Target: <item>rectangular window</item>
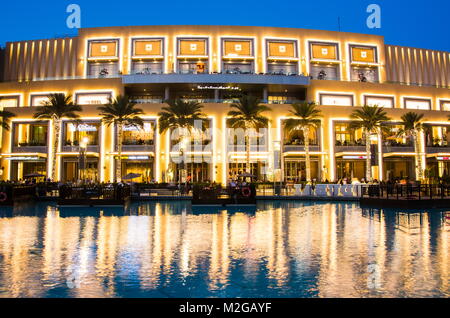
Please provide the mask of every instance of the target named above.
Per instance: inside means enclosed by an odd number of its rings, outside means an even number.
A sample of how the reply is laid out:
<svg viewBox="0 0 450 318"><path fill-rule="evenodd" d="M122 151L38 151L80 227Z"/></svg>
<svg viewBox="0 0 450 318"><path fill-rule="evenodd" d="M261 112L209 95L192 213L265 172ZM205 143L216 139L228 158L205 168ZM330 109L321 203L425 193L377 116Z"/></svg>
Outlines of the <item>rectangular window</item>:
<svg viewBox="0 0 450 318"><path fill-rule="evenodd" d="M125 126L123 130L123 145L143 146L148 145L154 145L155 122L145 122L142 128L137 127L133 126Z"/></svg>
<svg viewBox="0 0 450 318"><path fill-rule="evenodd" d="M15 107L19 107L20 105L20 96L0 96L0 108Z"/></svg>
<svg viewBox="0 0 450 318"><path fill-rule="evenodd" d="M296 41L286 41L268 40L267 42L268 58L297 58L297 48Z"/></svg>
<svg viewBox="0 0 450 318"><path fill-rule="evenodd" d="M363 46L351 46L351 50L352 62L374 63L377 63L377 48L375 47Z"/></svg>
<svg viewBox="0 0 450 318"><path fill-rule="evenodd" d="M328 60L339 60L338 46L337 44L329 43L311 43L310 46L310 53L311 59Z"/></svg>
<svg viewBox="0 0 450 318"><path fill-rule="evenodd" d="M44 106L49 100L48 95L32 95L31 98L31 105L29 106Z"/></svg>
<svg viewBox="0 0 450 318"><path fill-rule="evenodd" d="M118 63L89 63L88 72L88 76L99 78L104 78L118 75Z"/></svg>
<svg viewBox="0 0 450 318"><path fill-rule="evenodd" d="M351 80L353 81L366 82L370 82L375 83L379 82L378 67L368 67L352 66L351 69Z"/></svg>
<svg viewBox="0 0 450 318"><path fill-rule="evenodd" d="M155 74L162 74L163 72L163 62L161 61L150 62L150 61L146 62L140 61L135 61L133 62L132 63L132 74L148 75Z"/></svg>
<svg viewBox="0 0 450 318"><path fill-rule="evenodd" d="M376 96L365 95L364 98L364 103L365 105L374 106L376 105L380 107L387 108L394 108L394 97Z"/></svg>
<svg viewBox="0 0 450 318"><path fill-rule="evenodd" d="M223 56L226 57L248 57L253 56L253 40L228 39L224 39L223 42Z"/></svg>
<svg viewBox="0 0 450 318"><path fill-rule="evenodd" d="M159 57L164 55L163 50L163 39L137 39L133 40L133 56L136 57Z"/></svg>
<svg viewBox="0 0 450 318"><path fill-rule="evenodd" d="M427 110L431 110L431 100L429 99L419 99L405 98L404 101L404 108L409 109Z"/></svg>
<svg viewBox="0 0 450 318"><path fill-rule="evenodd" d="M99 145L100 122L82 122L78 123L74 122L66 122L63 127L64 131L64 146L79 146L81 142L86 141L88 146L95 146Z"/></svg>
<svg viewBox="0 0 450 318"><path fill-rule="evenodd" d="M207 39L180 39L178 43L178 55L181 56L207 56L208 54L208 44Z"/></svg>
<svg viewBox="0 0 450 318"><path fill-rule="evenodd" d="M339 65L312 64L310 70L310 75L313 79L322 80L339 80L340 76L339 75Z"/></svg>
<svg viewBox="0 0 450 318"><path fill-rule="evenodd" d="M364 146L365 142L363 133L362 129L352 129L349 123L337 123L335 126L335 142L336 146Z"/></svg>
<svg viewBox="0 0 450 318"><path fill-rule="evenodd" d="M354 104L354 100L353 95L343 95L335 94L337 95L331 94L320 94L320 103L321 105L334 106L353 106Z"/></svg>
<svg viewBox="0 0 450 318"><path fill-rule="evenodd" d="M13 131L14 147L30 147L47 146L47 139L48 125L43 123L15 123L13 127Z"/></svg>
<svg viewBox="0 0 450 318"><path fill-rule="evenodd" d="M103 40L99 41L95 40L91 40L90 42L89 40L89 52L88 57L91 58L118 58L119 47L119 43L118 40Z"/></svg>
<svg viewBox="0 0 450 318"><path fill-rule="evenodd" d="M450 111L450 100L441 100L440 105L441 108L439 108L443 111Z"/></svg>

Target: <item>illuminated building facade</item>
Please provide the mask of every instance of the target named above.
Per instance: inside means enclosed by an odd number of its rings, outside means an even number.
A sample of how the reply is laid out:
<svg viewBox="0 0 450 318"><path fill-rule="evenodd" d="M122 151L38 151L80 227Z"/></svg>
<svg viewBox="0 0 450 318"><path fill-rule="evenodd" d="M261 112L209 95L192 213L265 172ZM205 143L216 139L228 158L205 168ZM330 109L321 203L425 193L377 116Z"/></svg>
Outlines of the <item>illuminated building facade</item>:
<svg viewBox="0 0 450 318"><path fill-rule="evenodd" d="M222 26L142 26L80 29L77 37L7 43L6 48L2 50L3 68L0 86L0 107L16 113L9 131L2 130L1 179L21 179L29 173L47 174L51 169L52 144L54 136L51 123L33 119L33 115L50 93L64 93L72 95L75 102L83 107L80 123L64 120L57 154L56 180L76 180L79 176L80 141L87 141L83 175L92 180L113 181L118 150L115 127L102 125L97 107L118 95L128 95L145 111L144 126L141 130L125 128L122 164L124 174L132 172L142 174L141 181L176 182L181 167L186 168L194 181L211 180L224 183L229 177L246 169L246 150L227 128L227 114L231 105L241 93L254 94L272 108L269 127L255 133L251 140L251 171L262 180L297 180L305 177L304 137L301 133L285 131L283 123L289 116L290 103L305 101L317 101L323 114L320 127L310 134L312 176L319 180L336 180L343 177L364 178L366 152L361 132L349 129L350 115L355 108L364 104L384 106L392 120L387 123L391 132L372 140L375 157L373 176L377 179L416 177L415 151L410 140L396 137L401 116L410 110L425 114L425 129L420 138L423 168L429 168L439 177L450 172L450 123L447 119L450 109L450 52L445 52L386 45L382 36L336 32L282 28ZM177 140L170 133L158 134L158 113L164 105L164 100L177 98L200 101L208 118L205 130L185 155L185 163L180 163L180 153L175 146Z"/></svg>

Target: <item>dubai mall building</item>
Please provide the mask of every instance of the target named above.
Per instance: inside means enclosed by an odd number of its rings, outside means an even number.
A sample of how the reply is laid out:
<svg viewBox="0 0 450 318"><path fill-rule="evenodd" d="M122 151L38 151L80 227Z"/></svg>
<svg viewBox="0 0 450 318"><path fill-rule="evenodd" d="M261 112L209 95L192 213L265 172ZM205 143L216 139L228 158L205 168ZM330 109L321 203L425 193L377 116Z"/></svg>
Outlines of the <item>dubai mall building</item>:
<svg viewBox="0 0 450 318"><path fill-rule="evenodd" d="M361 105L378 105L385 108L390 118L385 124L389 129L371 139L374 157L373 176L379 180L391 178L415 178L418 163L442 177L450 168L450 52L386 45L382 36L300 29L256 27L220 26L135 26L80 29L77 37L59 38L8 43L0 52L0 108L17 114L11 121L9 130L3 129L1 137L0 179L5 180L19 180L32 173L48 175L53 169L51 157L56 156L56 180L69 181L79 179L80 143L86 141L84 169L88 179L108 182L114 179L118 156L116 127L102 124L98 106L119 95L128 95L144 112L142 130L130 126L124 129L121 161L123 174L139 173L142 181L176 182L182 164L195 182L208 180L224 183L234 174L246 170L246 151L232 134L227 119L230 106L242 94L254 95L271 108L269 127L254 133L250 139L251 172L263 180L272 181L277 178L285 180L304 178L305 164L304 136L301 131L287 131L283 125L289 117L290 104L315 100L322 112L321 124L310 134L311 171L313 179L334 181L341 178L363 178L365 174L366 148L361 130L350 128L350 114ZM160 135L158 128L158 114L168 99L194 100L204 105L203 111L208 119L198 145L190 150L187 163L181 163L169 132ZM79 121L63 120L60 142L55 154L51 146L55 137L51 122L33 119L36 109L45 103L50 93L64 93L72 96L74 103L83 106ZM402 128L400 117L410 111L424 114L425 127L420 136L420 161L415 158L414 146L408 138L395 134Z"/></svg>

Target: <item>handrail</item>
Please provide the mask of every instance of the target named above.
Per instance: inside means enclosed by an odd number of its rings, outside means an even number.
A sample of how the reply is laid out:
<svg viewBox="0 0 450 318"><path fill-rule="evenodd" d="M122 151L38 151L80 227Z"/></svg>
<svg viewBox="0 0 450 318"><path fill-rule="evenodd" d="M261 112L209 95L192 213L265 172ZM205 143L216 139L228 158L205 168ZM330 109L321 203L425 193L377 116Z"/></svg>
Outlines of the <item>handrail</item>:
<svg viewBox="0 0 450 318"><path fill-rule="evenodd" d="M362 185L361 194L361 198L369 198L390 199L394 200L405 199L428 200L437 199L450 199L450 185L440 184L425 184L412 183L408 184L389 184L367 185Z"/></svg>

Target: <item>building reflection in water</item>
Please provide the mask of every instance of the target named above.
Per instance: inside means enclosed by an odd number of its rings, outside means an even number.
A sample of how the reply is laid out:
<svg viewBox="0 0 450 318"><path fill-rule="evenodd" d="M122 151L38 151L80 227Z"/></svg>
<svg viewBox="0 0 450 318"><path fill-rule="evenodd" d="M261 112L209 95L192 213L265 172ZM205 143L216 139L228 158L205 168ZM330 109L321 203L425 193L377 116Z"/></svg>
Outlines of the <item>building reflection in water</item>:
<svg viewBox="0 0 450 318"><path fill-rule="evenodd" d="M217 209L213 211L193 211L188 203L150 203L134 204L125 209L90 209L82 211L62 210L44 205L1 210L0 219L0 297L204 297L208 296L241 297L283 296L288 297L360 297L449 296L449 212L432 211L423 213L374 209L360 209L358 204L342 203L274 202L261 202L255 211Z"/></svg>

